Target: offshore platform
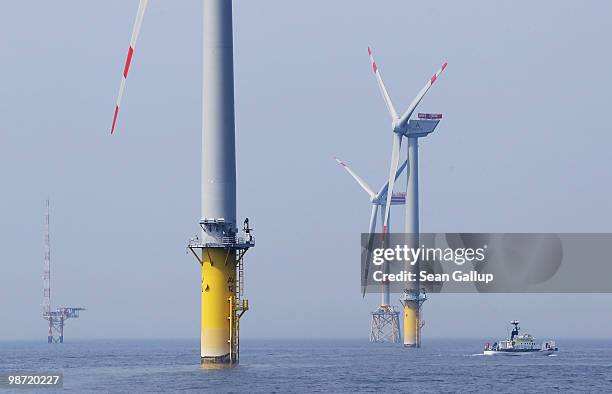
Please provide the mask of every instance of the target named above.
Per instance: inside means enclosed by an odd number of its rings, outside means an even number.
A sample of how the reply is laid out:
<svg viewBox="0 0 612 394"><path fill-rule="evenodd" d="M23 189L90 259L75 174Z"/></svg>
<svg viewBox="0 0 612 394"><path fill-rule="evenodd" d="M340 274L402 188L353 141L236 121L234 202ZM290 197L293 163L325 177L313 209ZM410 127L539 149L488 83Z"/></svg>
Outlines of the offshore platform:
<svg viewBox="0 0 612 394"><path fill-rule="evenodd" d="M64 328L66 320L73 318L79 318L79 313L86 309L79 307L58 307L52 310L50 301L51 285L50 254L50 205L49 200L46 200L46 207L44 223L44 259L43 282L43 309L42 316L48 323L48 335L47 339L48 343L63 343L64 339Z"/></svg>

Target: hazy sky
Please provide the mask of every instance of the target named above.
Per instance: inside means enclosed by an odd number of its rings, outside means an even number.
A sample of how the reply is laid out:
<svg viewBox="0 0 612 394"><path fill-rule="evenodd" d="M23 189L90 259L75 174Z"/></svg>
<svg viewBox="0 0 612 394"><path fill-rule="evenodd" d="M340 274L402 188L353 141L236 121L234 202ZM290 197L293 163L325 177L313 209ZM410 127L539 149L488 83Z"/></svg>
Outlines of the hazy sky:
<svg viewBox="0 0 612 394"><path fill-rule="evenodd" d="M390 121L370 68L366 47L372 45L396 108L402 112L430 75L446 60L450 66L419 107L424 111L444 112L445 118L436 133L421 142L421 231L578 232L612 232L612 182L609 160L612 132L607 121L612 93L612 55L609 49L611 3L607 1L434 1L236 1L234 7L239 218L250 217L258 243L246 258L246 292L252 307L241 324L244 337L368 337L370 312L380 297L359 295L359 233L367 230L370 206L366 195L332 159L337 154L377 189L388 172L391 142ZM68 324L66 337L199 337L200 267L184 247L198 229L200 190L202 0L152 0L145 16L115 136L108 135L137 1L0 1L0 188L0 281L1 339L46 337L46 327L40 315L43 255L42 228L45 197L52 198L52 303L87 307L80 320ZM501 336L509 319L518 319L536 336L609 336L612 331L611 295L433 295L425 306L425 336Z"/></svg>

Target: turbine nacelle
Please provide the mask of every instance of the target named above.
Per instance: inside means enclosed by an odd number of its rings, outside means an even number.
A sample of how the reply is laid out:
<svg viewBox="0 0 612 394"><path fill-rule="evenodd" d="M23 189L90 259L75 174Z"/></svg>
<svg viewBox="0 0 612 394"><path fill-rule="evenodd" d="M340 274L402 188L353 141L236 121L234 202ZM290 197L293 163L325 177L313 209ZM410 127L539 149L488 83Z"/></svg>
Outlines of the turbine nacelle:
<svg viewBox="0 0 612 394"><path fill-rule="evenodd" d="M387 202L387 195L389 188L389 182L385 183L377 193L374 193L368 184L345 163L337 158L335 158L336 162L344 168L370 197L371 206L371 210L369 230L369 240L368 245L373 240L373 236L376 231L376 221L378 213ZM392 193L390 204L393 205L400 205L405 204L406 198L406 193ZM398 178L407 167L408 163L406 159L396 172L395 178ZM363 283L366 283L368 275L369 262L367 262L363 273L364 277ZM365 297L365 285L362 289L363 294Z"/></svg>
<svg viewBox="0 0 612 394"><path fill-rule="evenodd" d="M397 134L401 136L410 138L413 137L420 138L432 133L438 125L442 118L442 114L419 114L419 116L436 116L436 118L429 117L427 118L411 119L405 124L400 124L399 121L392 123L393 133Z"/></svg>
<svg viewBox="0 0 612 394"><path fill-rule="evenodd" d="M409 138L419 138L424 137L432 133L436 128L441 120L421 120L423 119L416 120L414 119L409 121L402 135Z"/></svg>

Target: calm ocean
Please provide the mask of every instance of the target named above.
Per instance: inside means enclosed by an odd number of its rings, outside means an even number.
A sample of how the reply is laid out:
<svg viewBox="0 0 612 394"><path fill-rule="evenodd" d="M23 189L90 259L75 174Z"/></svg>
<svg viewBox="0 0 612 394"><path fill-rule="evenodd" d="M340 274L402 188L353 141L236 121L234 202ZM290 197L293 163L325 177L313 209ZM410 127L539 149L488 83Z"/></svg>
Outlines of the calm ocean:
<svg viewBox="0 0 612 394"><path fill-rule="evenodd" d="M426 340L421 350L407 350L400 346L371 344L363 340L243 340L240 367L222 370L201 370L199 364L199 342L195 340L69 340L62 345L49 345L43 342L0 342L0 372L25 371L51 371L64 373L64 389L58 391L87 392L123 392L127 393L177 391L221 393L288 392L488 392L591 392L595 393L612 392L612 341L556 340L561 352L554 356L488 357L478 355L485 340ZM20 389L13 392L20 393L29 391Z"/></svg>

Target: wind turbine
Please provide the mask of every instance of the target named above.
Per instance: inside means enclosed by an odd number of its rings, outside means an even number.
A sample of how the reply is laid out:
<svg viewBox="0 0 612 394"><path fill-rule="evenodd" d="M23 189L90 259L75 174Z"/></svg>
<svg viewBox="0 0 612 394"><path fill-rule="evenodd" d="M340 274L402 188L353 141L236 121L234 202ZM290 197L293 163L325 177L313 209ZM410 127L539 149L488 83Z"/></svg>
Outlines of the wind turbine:
<svg viewBox="0 0 612 394"><path fill-rule="evenodd" d="M345 163L337 158L336 159L337 163L341 165L357 182L368 195L372 206L371 211L369 227L369 237L372 238L376 232L376 223L379 210L383 210L386 204L389 182L386 182L376 194L368 184ZM395 205L405 205L405 193L393 193L390 204ZM366 287L368 274L369 274L369 265L367 262L364 271L364 279L362 289L363 295L365 296ZM399 177L407 165L407 161L405 161L396 172L395 179Z"/></svg>
<svg viewBox="0 0 612 394"><path fill-rule="evenodd" d="M403 137L410 137L411 128L409 126L410 119L420 102L439 76L447 66L445 62L440 69L428 80L426 84L412 101L402 116L400 117L396 111L394 106L383 82L379 67L374 59L372 50L368 46L368 52L374 73L380 90L392 120L392 128L393 136L392 143L391 164L389 172L389 188L392 192L394 188L395 179L394 175L397 169L399 163L401 143ZM383 236L387 231L387 224L389 216L391 193L387 194L387 202L385 210L383 225ZM416 126L418 124L412 123Z"/></svg>
<svg viewBox="0 0 612 394"><path fill-rule="evenodd" d="M248 308L248 301L243 298L243 256L249 248L255 246L247 218L244 223L245 238L239 237L236 219L236 182L233 47L232 0L204 0L203 5L203 85L202 129L201 216L199 223L202 230L201 236L190 239L188 247L201 265L201 314L201 364L234 365L239 362L239 319ZM128 51L110 133L115 133L120 105L146 8L149 0L140 0Z"/></svg>
<svg viewBox="0 0 612 394"><path fill-rule="evenodd" d="M399 322L399 313L390 303L390 291L388 282L383 282L381 295L382 297L380 306L371 313L372 319L371 319L370 342L391 342L395 343L400 341ZM370 242L376 232L376 223L379 210L382 210L386 203L389 182L387 182L381 187L377 193L358 175L344 162L336 158L337 163L343 167L355 180L368 195L372 206L371 210L369 228L369 238L368 242ZM363 295L365 295L369 270L369 255L366 250L366 257L363 275L362 286ZM405 205L405 193L401 193L392 194L391 199L391 205ZM395 179L398 178L407 166L407 160L405 160L396 173ZM382 223L382 213L380 217Z"/></svg>
<svg viewBox="0 0 612 394"><path fill-rule="evenodd" d="M392 134L393 142L389 175L389 191L386 204L383 225L383 240L387 234L391 198L393 194L395 175L400 157L400 150L403 137L408 138L408 168L407 173L405 223L406 243L410 248L419 248L418 178L418 138L424 137L433 132L442 118L442 114L418 114L418 119L411 119L414 112L427 92L446 68L447 62L431 77L410 104L401 117L397 113L395 109L381 77L380 69L374 59L371 48L367 48L374 73L386 105L392 119ZM419 287L419 262L413 265L408 265L407 269L415 275L416 280L410 283L405 290L400 300L404 306L404 347L420 347L422 322L420 313L421 307L427 298L424 290Z"/></svg>

